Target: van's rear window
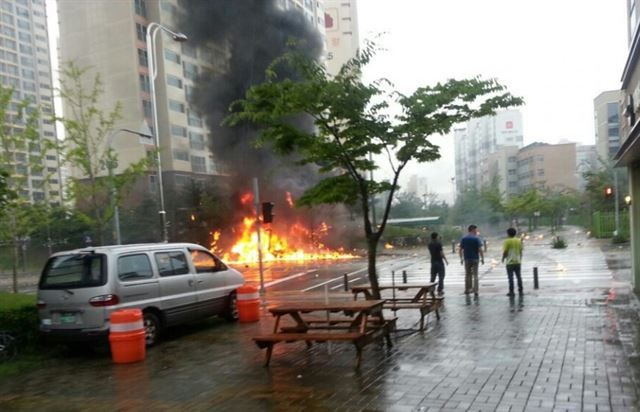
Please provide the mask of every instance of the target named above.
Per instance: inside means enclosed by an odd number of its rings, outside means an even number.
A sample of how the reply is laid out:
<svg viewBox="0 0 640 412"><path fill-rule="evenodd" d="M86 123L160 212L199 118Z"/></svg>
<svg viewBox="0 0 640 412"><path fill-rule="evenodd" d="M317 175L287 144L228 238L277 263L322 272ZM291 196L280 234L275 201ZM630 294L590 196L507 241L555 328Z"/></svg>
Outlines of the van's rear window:
<svg viewBox="0 0 640 412"><path fill-rule="evenodd" d="M72 288L78 288L100 286L105 284L107 279L105 265L106 257L102 254L70 254L51 258L47 263L42 274L39 287L43 289Z"/></svg>

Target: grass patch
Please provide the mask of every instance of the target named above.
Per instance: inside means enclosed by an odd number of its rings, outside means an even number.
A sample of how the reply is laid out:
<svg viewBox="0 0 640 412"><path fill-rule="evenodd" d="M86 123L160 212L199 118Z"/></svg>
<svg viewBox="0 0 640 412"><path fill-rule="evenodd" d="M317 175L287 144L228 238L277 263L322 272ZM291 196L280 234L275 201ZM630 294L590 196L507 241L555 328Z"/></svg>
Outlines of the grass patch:
<svg viewBox="0 0 640 412"><path fill-rule="evenodd" d="M8 311L22 308L23 307L35 307L36 301L36 296L31 294L0 292L0 311Z"/></svg>

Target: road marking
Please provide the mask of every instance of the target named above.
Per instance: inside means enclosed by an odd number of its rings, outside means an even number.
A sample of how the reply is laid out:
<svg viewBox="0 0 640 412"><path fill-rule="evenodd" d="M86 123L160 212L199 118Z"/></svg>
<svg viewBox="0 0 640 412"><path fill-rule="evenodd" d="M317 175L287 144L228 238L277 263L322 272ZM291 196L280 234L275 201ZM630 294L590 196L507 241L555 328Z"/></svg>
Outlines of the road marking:
<svg viewBox="0 0 640 412"><path fill-rule="evenodd" d="M265 284L265 288L273 286L280 283L300 277L317 271L317 269L314 269L303 272L292 275L279 279L269 282Z"/></svg>
<svg viewBox="0 0 640 412"><path fill-rule="evenodd" d="M340 276L321 283L302 290L302 292L306 292L313 289L317 288L338 280L343 279L344 275ZM380 266L379 271L382 271L382 269L385 265L392 266L402 261L405 261L409 259L414 259L414 257L408 257L406 258L402 258L395 261L386 262ZM346 274L348 278L348 276L352 275L368 270L368 267L363 268Z"/></svg>
<svg viewBox="0 0 640 412"><path fill-rule="evenodd" d="M345 285L342 284L341 284L331 287L331 290L335 290L336 289L341 288ZM349 280L348 279L348 283L351 283L361 279L361 277L356 277L356 278Z"/></svg>

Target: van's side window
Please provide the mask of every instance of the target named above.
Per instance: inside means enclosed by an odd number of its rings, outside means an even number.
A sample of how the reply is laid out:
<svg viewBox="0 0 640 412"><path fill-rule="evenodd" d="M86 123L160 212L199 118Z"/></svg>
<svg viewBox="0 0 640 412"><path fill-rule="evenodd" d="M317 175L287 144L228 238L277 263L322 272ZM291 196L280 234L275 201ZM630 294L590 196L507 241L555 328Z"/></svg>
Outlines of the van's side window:
<svg viewBox="0 0 640 412"><path fill-rule="evenodd" d="M137 254L135 255L122 256L118 258L118 278L123 281L128 280L128 281L133 280L145 279L153 277L153 273L149 259L146 254Z"/></svg>
<svg viewBox="0 0 640 412"><path fill-rule="evenodd" d="M155 258L160 276L167 276L180 275L189 273L189 270L186 258L183 252L160 252L155 254Z"/></svg>
<svg viewBox="0 0 640 412"><path fill-rule="evenodd" d="M191 254L194 265L197 273L213 272L222 271L227 269L225 265L218 259L214 256L209 253L199 250L191 250Z"/></svg>

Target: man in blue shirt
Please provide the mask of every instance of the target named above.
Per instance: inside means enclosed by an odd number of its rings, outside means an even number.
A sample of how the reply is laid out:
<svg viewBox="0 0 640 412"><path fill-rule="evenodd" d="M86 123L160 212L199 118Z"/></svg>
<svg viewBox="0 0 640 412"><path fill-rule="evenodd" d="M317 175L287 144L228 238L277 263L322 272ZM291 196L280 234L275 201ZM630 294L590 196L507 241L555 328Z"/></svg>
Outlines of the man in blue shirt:
<svg viewBox="0 0 640 412"><path fill-rule="evenodd" d="M469 294L473 292L476 297L478 296L478 272L479 262L484 264L484 258L482 248L482 243L478 236L478 230L476 225L470 225L468 228L468 234L461 239L459 246L459 253L461 261L465 268L465 294Z"/></svg>

